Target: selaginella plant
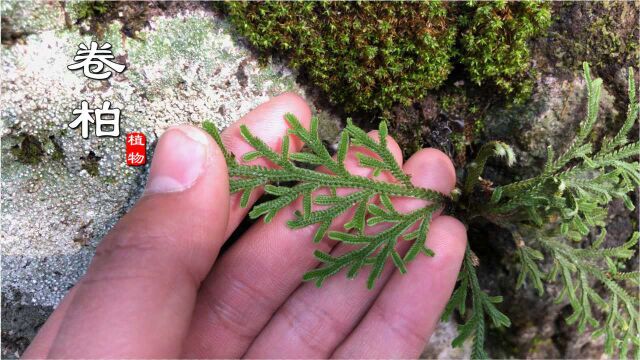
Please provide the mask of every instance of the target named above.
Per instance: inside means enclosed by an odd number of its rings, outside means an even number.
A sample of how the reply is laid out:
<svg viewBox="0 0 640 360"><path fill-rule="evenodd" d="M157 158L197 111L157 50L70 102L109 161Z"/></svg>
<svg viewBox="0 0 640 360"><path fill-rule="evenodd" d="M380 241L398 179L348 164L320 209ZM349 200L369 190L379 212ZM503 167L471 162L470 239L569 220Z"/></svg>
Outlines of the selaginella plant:
<svg viewBox="0 0 640 360"><path fill-rule="evenodd" d="M351 251L337 257L318 250L314 253L321 265L303 275L303 279L321 286L325 280L344 269L347 277L355 277L366 267L370 267L367 285L372 289L386 264L392 263L402 273L407 271L406 265L418 256L436 256L426 242L431 216L447 203L459 209L465 223L481 217L510 231L516 247L521 271L516 287L529 283L543 296L546 282L559 281L563 289L556 300L567 299L574 312L565 320L583 332L589 325L595 336L605 336L605 352L626 357L630 348L640 349L640 320L638 294L631 294L626 288L640 285L640 273L636 270L621 272L617 263L633 257L640 235L637 231L624 245L603 248L607 207L613 199L622 199L630 210L634 206L628 195L640 185L640 142L630 142L627 135L637 121L639 108L631 68L629 72L629 106L626 120L615 137L604 139L598 149L591 141L592 130L597 119L602 81L591 77L589 69L585 63L585 78L588 95L587 114L570 146L557 157L550 148L546 164L539 176L492 188L481 177L488 158L495 156L505 159L508 166L516 162L514 153L507 144L497 141L486 143L468 166L458 189L449 195L414 186L409 176L403 172L386 146L387 126L383 121L379 126L379 138L375 140L349 121L340 138L336 153L333 157L320 140L314 118L308 131L293 115L286 115L291 134L305 143L305 152L290 152L288 136L284 137L281 151L275 152L245 127L240 128L243 138L255 149L241 157L245 161L263 157L274 166L268 167L244 164L223 149L230 177L230 192L241 193L241 205L246 206L251 194L262 187L271 198L255 206L249 213L251 218L263 217L268 222L283 208L301 198L301 206L288 225L293 229L317 225L314 242L327 238L354 245ZM477 268L481 263L469 244L467 248L456 288L441 318L448 319L457 310L463 320L453 346L459 346L468 338L472 339L472 358L487 358L484 348L485 324L489 322L498 327L509 327L510 319L497 308L503 298L484 292L477 276ZM368 153L357 153L359 165L373 169L374 177L370 178L351 174L345 167L346 152L352 144L367 149ZM429 205L407 213L398 211L390 199L399 197L427 200ZM353 214L348 222L334 230L329 230L337 217L350 210ZM212 123L205 123L205 128L224 149L220 136ZM401 253L396 245L403 240L411 243L407 252ZM376 176L382 173L390 175L394 181L383 181ZM338 195L338 189L352 189L347 195ZM325 171L311 170L310 166L323 166ZM597 240L590 242L589 235L597 232ZM550 259L554 265L545 267L545 259ZM474 201L478 196L486 197L486 201ZM593 288L599 282L603 291Z"/></svg>

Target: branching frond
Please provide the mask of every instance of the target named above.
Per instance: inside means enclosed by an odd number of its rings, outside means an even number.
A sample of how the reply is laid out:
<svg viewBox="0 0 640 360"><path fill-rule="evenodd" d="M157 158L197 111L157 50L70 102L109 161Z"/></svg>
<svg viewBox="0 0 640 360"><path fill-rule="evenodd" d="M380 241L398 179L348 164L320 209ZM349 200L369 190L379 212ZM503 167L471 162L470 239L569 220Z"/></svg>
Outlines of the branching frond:
<svg viewBox="0 0 640 360"><path fill-rule="evenodd" d="M539 251L525 245L523 245L517 249L520 262L522 264L522 268L517 280L516 287L518 289L524 286L527 279L529 279L540 296L544 294L544 289L543 282L544 276L538 266L538 261L544 260L544 255Z"/></svg>
<svg viewBox="0 0 640 360"><path fill-rule="evenodd" d="M509 327L511 323L508 317L497 309L496 304L502 302L502 296L490 296L481 289L477 276L473 260L475 256L469 248L467 248L461 271L459 275L459 284L448 303L442 316L442 320L448 319L456 308L463 317L465 315L466 309L467 296L470 295L471 299L471 309L466 321L458 327L458 336L452 341L452 346L457 347L462 345L466 339L472 338L472 359L486 359L488 356L484 349L485 329L485 318L488 317L492 324L497 327Z"/></svg>
<svg viewBox="0 0 640 360"><path fill-rule="evenodd" d="M569 324L577 323L579 332L583 332L589 324L594 330L593 336L605 335L605 351L610 354L615 353L618 349L620 358L626 358L628 350L634 346L637 350L640 345L640 314L638 308L638 294L631 294L617 282L628 278L638 280L638 273L626 273L619 277L615 265L607 269L602 269L598 260L604 259L606 263L612 264L619 259L625 260L633 257L640 233L636 232L629 241L619 247L607 248L592 247L585 249L574 248L559 240L545 236L539 237L541 245L553 256L554 264L549 276L554 280L558 274L563 285L563 289L557 300L567 297L574 313L566 319ZM604 286L609 294L609 301L605 301L593 288L588 279L593 278ZM602 323L593 318L592 308L597 308L608 314L606 321Z"/></svg>
<svg viewBox="0 0 640 360"><path fill-rule="evenodd" d="M602 147L595 153L591 144L586 141L597 118L602 81L590 79L589 66L585 64L585 78L587 82L588 98L588 110L586 119L582 122L577 137L565 152L556 159L549 157L543 173L537 177L503 186L496 189L499 196L494 196L491 213L507 213L519 208L527 211L551 213L555 212L563 214L566 221L574 217L584 221L593 217L589 210L605 205L614 198L622 198L630 209L633 205L625 195L640 186L640 165L637 160L640 155L640 142L629 143L628 134L633 125L637 121L639 105L635 97L635 84L633 80L633 70L629 70L629 89L630 102L628 114L625 122L617 134L611 139L605 140ZM559 197L553 201L547 196L552 191ZM508 196L508 201L498 201ZM566 166L573 162L574 166ZM550 149L549 154L554 154Z"/></svg>
<svg viewBox="0 0 640 360"><path fill-rule="evenodd" d="M446 195L427 189L413 186L409 176L404 173L387 147L387 126L383 121L380 125L378 139L372 139L362 130L349 121L339 141L337 154L332 157L319 138L317 118L312 119L309 131L290 113L284 116L290 127L289 134L302 140L308 152L289 152L289 136L283 137L282 151L276 152L242 125L241 134L254 150L246 153L239 162L231 153L224 152L230 177L230 191L241 194L241 205L246 206L252 194L262 189L273 198L255 206L249 214L252 219L263 216L265 222L271 221L277 213L301 199L301 206L294 213L295 218L287 222L290 228L296 229L314 225L317 229L313 240L318 242L327 236L331 239L355 245L356 249L338 257L318 251L314 254L323 266L305 274L303 280L314 281L319 287L329 277L343 269L347 269L347 277L355 277L364 266L371 266L367 285L371 289L389 259L402 272L406 272L406 263L412 261L419 253L434 256L425 244L429 223L433 214L443 205ZM359 152L355 155L361 166L373 169L373 178L351 174L344 165L350 144L368 149L368 154ZM431 205L409 213L400 213L393 206L391 198L406 197L427 200ZM399 240L404 239L413 242L408 252L402 257L396 248ZM207 123L205 128L224 150L223 143L214 125ZM334 224L336 218L353 210L353 217L342 226ZM367 227L383 223L387 229L371 235L367 234ZM251 165L246 163L259 158L264 159L272 166ZM382 172L391 175L395 181L389 182L375 179ZM308 165L324 167L327 171L313 171ZM338 195L338 189L351 189L347 195ZM292 182L296 184L292 186L285 185Z"/></svg>
<svg viewBox="0 0 640 360"><path fill-rule="evenodd" d="M566 319L569 324L576 324L580 332L592 327L594 336L604 335L607 354L618 352L623 359L631 347L640 351L640 319L638 294L630 294L623 286L625 282L637 289L640 279L638 271L618 272L616 265L635 255L638 236L637 232L625 245L603 248L608 204L615 199L622 200L631 211L635 207L628 195L640 187L640 142L629 142L628 134L638 120L639 106L637 101L633 71L629 69L629 105L626 119L616 136L604 140L599 149L590 142L592 130L597 119L602 80L591 78L589 67L585 63L584 72L588 96L586 117L581 123L576 137L565 152L556 157L552 149L548 150L547 164L541 174L533 178L498 187L494 190L490 204L480 206L480 211L486 218L510 231L515 241L521 269L516 286L520 287L530 282L541 296L544 292L544 282L559 279L563 288L558 300L567 299L574 313ZM601 230L600 236L589 248L580 245L596 228ZM543 272L538 264L546 258L554 260L550 272ZM605 290L604 297L594 289L593 283L600 283ZM596 312L607 313L607 321L597 321ZM603 264L608 265L608 269L602 269Z"/></svg>

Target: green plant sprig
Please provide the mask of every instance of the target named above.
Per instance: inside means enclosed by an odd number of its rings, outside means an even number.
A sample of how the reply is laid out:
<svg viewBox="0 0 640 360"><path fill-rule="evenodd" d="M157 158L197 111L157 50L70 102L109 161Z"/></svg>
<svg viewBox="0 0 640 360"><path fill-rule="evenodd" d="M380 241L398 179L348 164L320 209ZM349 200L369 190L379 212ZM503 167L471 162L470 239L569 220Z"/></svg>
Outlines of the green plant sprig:
<svg viewBox="0 0 640 360"><path fill-rule="evenodd" d="M453 311L457 309L461 316L465 316L467 301L467 296L470 292L471 298L471 309L470 314L465 322L458 327L458 335L452 342L452 347L460 347L467 339L472 338L472 350L471 357L474 359L482 359L489 358L484 348L485 328L485 317L488 316L495 327L509 327L511 323L508 317L503 313L497 309L496 305L502 302L502 296L491 296L482 290L478 279L475 267L479 265L475 254L467 247L461 270L458 278L459 284L450 299L441 318L443 322L447 320L451 317Z"/></svg>
<svg viewBox="0 0 640 360"><path fill-rule="evenodd" d="M605 352L611 355L617 352L624 359L630 349L636 348L636 358L640 358L640 319L638 294L632 295L623 287L625 281L638 287L640 275L639 271L619 272L616 265L631 258L635 253L640 233L636 232L624 245L608 248L602 247L606 233L606 219L609 203L615 199L621 199L629 210L636 208L628 195L640 187L640 142L630 142L628 135L638 119L640 105L637 100L633 70L629 68L629 105L626 119L616 135L603 141L598 150L589 140L597 121L602 83L601 79L592 79L589 67L585 62L584 71L587 93L587 116L581 123L575 139L561 155L555 156L553 149L549 148L547 162L541 174L532 178L497 187L493 191L489 202L475 206L469 204L471 216L482 217L506 229L512 234L521 268L515 288L525 287L528 281L543 296L545 283L559 280L562 290L556 301L568 300L573 312L566 320L568 324L575 324L581 333L591 326L594 336L605 336ZM474 161L468 165L464 196L468 196L478 187L486 160L491 156L502 156L512 163L509 146L498 142L490 142L483 147ZM595 283L601 283L609 299L604 298L593 288ZM600 235L588 248L583 245L596 230ZM554 260L551 269L543 272L544 257ZM482 341L479 330L475 330L473 349ZM473 305L473 315L467 323L480 324L475 314L477 305ZM598 321L594 315L595 310L606 314L606 321ZM454 293L450 307L461 303ZM469 334L470 330L462 325L460 334ZM457 290L470 286L462 280ZM464 307L458 311L464 315ZM478 302L472 298L472 304Z"/></svg>
<svg viewBox="0 0 640 360"><path fill-rule="evenodd" d="M341 136L335 157L331 156L319 137L317 119L312 119L309 131L291 113L284 116L290 127L288 135L283 138L281 151L277 153L244 126L240 128L243 138L255 149L243 155L241 163L225 149L215 126L208 122L203 125L223 150L230 177L230 192L241 193L241 206L247 206L250 196L261 187L274 198L257 205L248 214L253 219L263 216L265 222L271 221L277 213L298 199L302 199L302 208L294 213L295 218L287 222L288 226L295 229L314 225L318 227L313 240L319 243L326 235L330 239L355 245L357 249L336 257L320 251L315 252L316 258L323 264L320 268L310 271L303 276L304 281L314 281L319 287L329 277L347 267L347 277L353 278L366 266L372 266L367 285L371 289L379 277L388 259L402 272L406 272L406 263L412 261L420 253L433 257L433 252L425 246L429 223L433 214L443 206L448 196L432 190L413 186L410 177L404 173L387 147L387 124L381 121L377 142L350 121ZM350 145L363 147L375 155L371 156L361 152L355 153L360 166L371 168L375 177L384 172L393 176L393 182L351 174L344 165ZM406 197L428 201L430 205L409 213L401 213L394 208L391 198ZM334 231L330 231L335 218L354 208L352 219ZM309 152L290 152L289 135L293 135L304 143ZM396 247L400 239L413 242L407 253L401 257ZM366 234L365 228L382 223L388 228L373 235ZM245 163L259 158L266 159L272 166L249 165ZM299 164L325 167L330 172L322 172L309 169ZM337 195L337 189L353 189L348 195ZM286 182L297 182L292 186L282 186Z"/></svg>
<svg viewBox="0 0 640 360"><path fill-rule="evenodd" d="M594 328L593 337L605 336L605 351L610 354L615 353L618 349L620 358L626 358L630 347L640 347L640 314L638 310L638 297L630 294L616 281L617 270L614 262L619 259L628 261L634 254L640 233L636 232L629 240L622 245L610 248L601 248L598 242L586 249L572 247L558 238L551 236L539 236L539 241L543 248L553 256L554 261L553 267L547 276L547 281L555 280L559 275L564 288L555 300L559 302L567 296L573 312L566 320L569 325L576 323L579 331L583 333L588 325ZM609 302L605 301L592 287L589 278L593 278L602 284L610 295ZM608 314L607 318L602 324L594 318L592 308L598 308ZM640 273L635 272L625 273L624 277L639 279ZM599 260L604 260L608 265L608 269L602 269Z"/></svg>

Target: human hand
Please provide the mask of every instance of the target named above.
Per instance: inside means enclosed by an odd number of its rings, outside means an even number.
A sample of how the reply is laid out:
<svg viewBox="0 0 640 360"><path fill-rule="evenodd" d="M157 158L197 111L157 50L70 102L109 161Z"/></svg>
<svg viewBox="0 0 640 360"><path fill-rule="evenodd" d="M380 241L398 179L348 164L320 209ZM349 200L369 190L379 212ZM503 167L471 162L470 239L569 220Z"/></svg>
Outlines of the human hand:
<svg viewBox="0 0 640 360"><path fill-rule="evenodd" d="M345 245L326 240L319 244L312 243L314 227L292 230L286 226L299 202L282 211L269 223L257 222L218 258L220 248L246 215L238 194L229 195L227 169L220 149L205 132L190 126L180 126L164 132L156 148L145 194L102 241L86 274L69 292L42 328L23 356L27 358L54 357L168 358L307 357L382 357L405 358L418 356L434 329L454 287L466 246L466 230L459 221L449 216L434 216L426 243L437 254L433 257L420 256L408 265L408 273L402 275L387 265L374 290L366 290L366 275L350 280L342 276L333 276L319 289L312 283L301 283L302 273L318 265L312 250L319 249L335 254L345 251ZM307 127L312 116L305 102L296 95L284 94L261 105L222 133L224 145L238 157L252 148L240 137L239 126L243 124L272 147L278 148L288 126L282 116L290 111ZM433 149L422 149L402 165L415 185L448 193L455 187L455 169L445 154ZM407 211L423 206L424 202L414 199L393 199L396 209ZM367 177L372 169L358 167L352 147L346 161L349 171ZM401 150L390 137L389 148L402 166ZM349 220L346 215L335 220L336 227ZM301 144L292 138L291 148L300 150ZM248 205L254 204L259 195L254 194ZM255 163L269 165L259 158Z"/></svg>

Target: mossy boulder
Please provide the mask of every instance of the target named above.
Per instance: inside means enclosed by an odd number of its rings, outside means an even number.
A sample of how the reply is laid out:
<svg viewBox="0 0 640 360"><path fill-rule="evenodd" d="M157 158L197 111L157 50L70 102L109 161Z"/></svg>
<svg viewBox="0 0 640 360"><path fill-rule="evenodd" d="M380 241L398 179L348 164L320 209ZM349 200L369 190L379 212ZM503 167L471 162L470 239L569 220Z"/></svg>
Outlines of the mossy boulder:
<svg viewBox="0 0 640 360"><path fill-rule="evenodd" d="M458 3L436 2L405 3L385 2L329 2L325 3L301 2L228 2L224 7L232 24L256 49L265 54L273 52L286 57L294 68L300 68L313 85L320 87L334 103L340 104L346 111L384 111L396 104L409 104L424 97L428 91L442 85L458 62L464 64L472 80L478 83L491 82L506 93L517 93L516 89L529 89L518 85L524 82L529 65L528 39L541 33L550 23L549 4L537 2Z"/></svg>
<svg viewBox="0 0 640 360"><path fill-rule="evenodd" d="M448 4L435 2L413 3L361 3L339 2L316 3L310 2L271 2L267 3L231 2L225 5L231 21L253 46L262 51L275 50L289 58L291 66L303 69L311 82L329 94L330 99L345 106L347 110L367 110L388 108L395 102L410 103L415 96L441 84L451 71L450 59L453 55L456 30L451 21Z"/></svg>

